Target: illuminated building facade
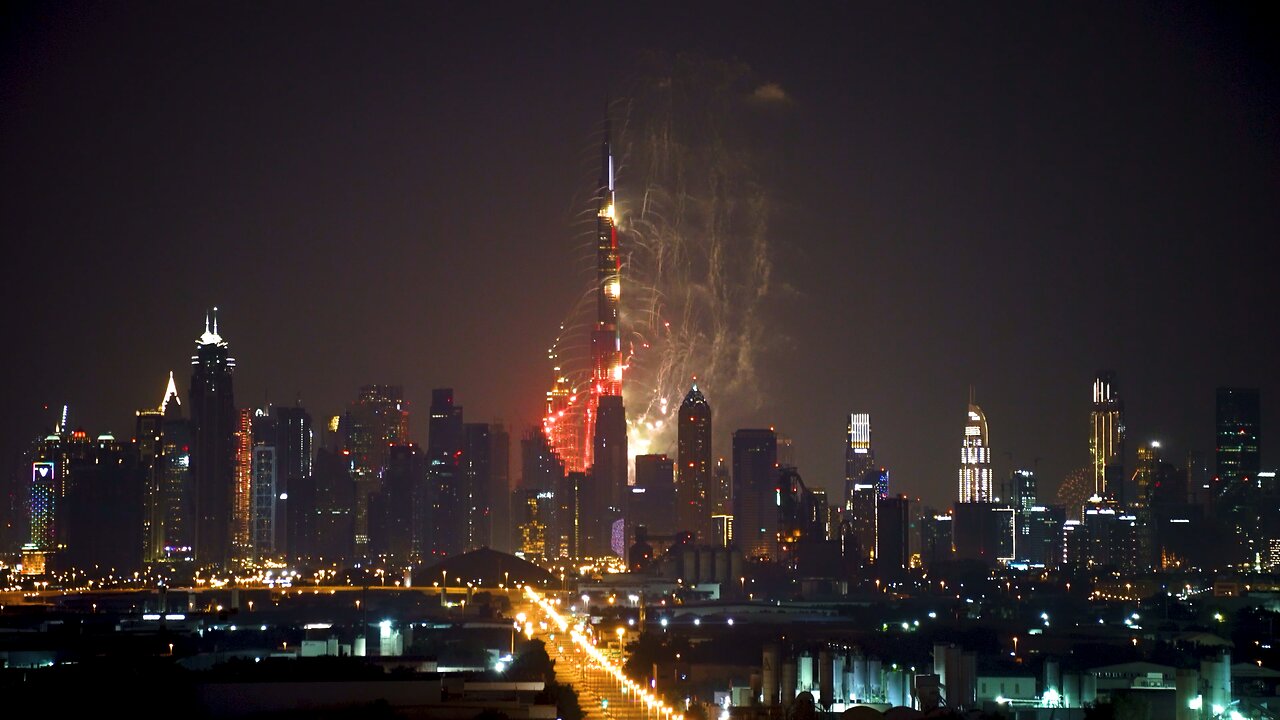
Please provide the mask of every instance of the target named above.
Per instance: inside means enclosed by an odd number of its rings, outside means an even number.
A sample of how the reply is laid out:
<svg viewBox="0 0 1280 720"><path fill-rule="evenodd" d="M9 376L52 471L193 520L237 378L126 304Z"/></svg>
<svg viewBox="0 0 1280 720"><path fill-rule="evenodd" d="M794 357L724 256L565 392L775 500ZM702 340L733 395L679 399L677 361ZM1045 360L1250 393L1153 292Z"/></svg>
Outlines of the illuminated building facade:
<svg viewBox="0 0 1280 720"><path fill-rule="evenodd" d="M229 354L228 345L218 333L217 307L206 316L205 331L197 341L196 354L192 356L193 372L189 392L192 437L191 464L194 489L194 536L195 560L199 566L226 567L232 558L233 503L235 498L237 413L234 401L232 379L236 361Z"/></svg>
<svg viewBox="0 0 1280 720"><path fill-rule="evenodd" d="M33 549L45 552L50 552L56 549L55 529L55 510L57 502L57 463L44 459L39 459L31 464L31 479L28 492L29 542Z"/></svg>
<svg viewBox="0 0 1280 720"><path fill-rule="evenodd" d="M871 429L869 413L852 413L849 417L847 428L847 442L845 452L845 489L844 506L846 511L852 510L855 485L864 483L869 472L876 469L873 450L871 444Z"/></svg>
<svg viewBox="0 0 1280 720"><path fill-rule="evenodd" d="M1255 479L1261 469L1260 458L1260 439L1261 429L1260 394L1257 388L1223 388L1216 389L1215 417L1216 423L1216 474L1222 485L1230 487L1247 478Z"/></svg>
<svg viewBox="0 0 1280 720"><path fill-rule="evenodd" d="M1114 372L1101 372L1095 379L1093 386L1093 408L1091 414L1091 428L1090 447L1093 466L1093 498L1123 501L1123 461L1125 430L1122 401L1117 391Z"/></svg>
<svg viewBox="0 0 1280 720"><path fill-rule="evenodd" d="M712 486L712 416L709 404L695 382L685 397L679 411L677 449L676 492L678 529L693 532L696 538L705 542L711 539L711 499L714 493ZM637 463L637 483L639 479L639 467Z"/></svg>
<svg viewBox="0 0 1280 720"><path fill-rule="evenodd" d="M278 554L277 542L283 525L277 502L279 497L278 426L269 409L259 409L253 412L247 435L251 438L250 445L248 508L248 557L257 562L276 559Z"/></svg>
<svg viewBox="0 0 1280 720"><path fill-rule="evenodd" d="M159 552L155 562L182 563L194 561L195 510L194 481L192 471L192 433L190 421L184 418L176 390L171 387L163 404L162 443L160 470L161 536Z"/></svg>
<svg viewBox="0 0 1280 720"><path fill-rule="evenodd" d="M732 516L732 481L730 467L726 459L722 457L717 459L712 477L711 496L710 504L712 516ZM722 533L717 529L715 537L723 537Z"/></svg>
<svg viewBox="0 0 1280 720"><path fill-rule="evenodd" d="M961 463L959 471L959 484L958 501L962 503L988 503L993 501L993 473L987 421L983 412L977 404L971 402L968 407L967 418L961 452Z"/></svg>
<svg viewBox="0 0 1280 720"><path fill-rule="evenodd" d="M254 427L257 411L242 407L238 412L235 436L235 479L232 512L233 533L232 540L234 557L239 560L256 558L253 526L257 518L258 509L257 504L255 478L256 465ZM274 469L271 484L274 488ZM270 509L274 515L274 503Z"/></svg>
<svg viewBox="0 0 1280 720"><path fill-rule="evenodd" d="M740 429L733 433L733 542L747 558L777 558L777 546L779 491L776 484L778 478L777 437L773 429Z"/></svg>

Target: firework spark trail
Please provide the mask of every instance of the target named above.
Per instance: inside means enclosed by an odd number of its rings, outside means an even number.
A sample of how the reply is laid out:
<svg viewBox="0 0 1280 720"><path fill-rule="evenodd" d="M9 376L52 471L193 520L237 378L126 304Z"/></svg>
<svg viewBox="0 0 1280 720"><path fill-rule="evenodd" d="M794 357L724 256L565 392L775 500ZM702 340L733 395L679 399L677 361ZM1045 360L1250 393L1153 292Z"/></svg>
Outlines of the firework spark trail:
<svg viewBox="0 0 1280 720"><path fill-rule="evenodd" d="M623 149L617 168L620 244L623 254L621 321L625 367L624 394L630 428L630 455L674 451L675 413L694 376L716 410L717 435L760 421L752 415L763 403L755 372L765 338L760 306L770 290L771 268L768 237L768 201L737 125L754 84L746 66L682 57L659 62L656 71L641 75L630 98L613 102L615 147ZM586 289L573 306L548 354L576 391L582 392L590 382L590 337L595 311L595 208L585 209L573 223L583 229L578 261Z"/></svg>

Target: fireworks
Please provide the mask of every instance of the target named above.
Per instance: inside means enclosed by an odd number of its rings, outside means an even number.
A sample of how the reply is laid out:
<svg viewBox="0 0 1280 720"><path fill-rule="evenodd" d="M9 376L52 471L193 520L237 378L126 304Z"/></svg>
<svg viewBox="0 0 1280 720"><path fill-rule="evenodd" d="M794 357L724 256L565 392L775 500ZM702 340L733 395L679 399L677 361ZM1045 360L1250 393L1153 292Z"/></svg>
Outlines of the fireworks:
<svg viewBox="0 0 1280 720"><path fill-rule="evenodd" d="M722 428L733 427L733 419L757 408L760 398L755 369L763 338L759 307L769 291L771 269L767 232L768 200L755 172L738 119L751 110L753 83L745 66L682 57L660 64L638 78L633 96L612 103L614 150L621 149L617 173L617 218L622 256L621 319L625 403L628 413L630 455L672 451L674 443L674 414L694 375L714 406ZM548 393L548 421L582 427L583 402L566 403L564 397L581 396L592 378L590 339L596 300L594 233L582 246L585 287L549 354L557 369L556 405Z"/></svg>

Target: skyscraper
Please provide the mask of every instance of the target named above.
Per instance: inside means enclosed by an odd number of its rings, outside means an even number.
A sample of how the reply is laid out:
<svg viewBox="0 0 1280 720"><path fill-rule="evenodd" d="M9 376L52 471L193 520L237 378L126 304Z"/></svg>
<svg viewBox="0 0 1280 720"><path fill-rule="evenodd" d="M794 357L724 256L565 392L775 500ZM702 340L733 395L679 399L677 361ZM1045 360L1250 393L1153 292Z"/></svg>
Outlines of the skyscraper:
<svg viewBox="0 0 1280 720"><path fill-rule="evenodd" d="M371 542L374 553L387 556L389 564L403 567L419 561L423 543L422 527L414 522L415 501L421 497L426 480L426 467L422 451L414 444L392 446L389 451L388 464L384 474L382 491L370 505L376 510L370 522Z"/></svg>
<svg viewBox="0 0 1280 720"><path fill-rule="evenodd" d="M248 499L248 556L256 562L276 559L278 554L277 541L281 535L282 517L277 504L279 495L278 430L276 419L268 409L259 409L252 412L249 431L245 434L252 439L250 455L250 473Z"/></svg>
<svg viewBox="0 0 1280 720"><path fill-rule="evenodd" d="M847 427L847 443L845 451L845 489L844 506L847 511L852 507L854 485L863 483L868 473L876 468L872 446L869 413L851 413Z"/></svg>
<svg viewBox="0 0 1280 720"><path fill-rule="evenodd" d="M962 446L961 464L959 471L959 486L958 501L962 503L993 502L993 474L987 422L984 414L980 407L971 401L969 405Z"/></svg>
<svg viewBox="0 0 1280 720"><path fill-rule="evenodd" d="M254 472L256 468L254 427L255 411L249 408L240 408L237 414L234 455L235 461L232 513L232 556L239 561L258 557L254 551L253 529L256 507ZM270 509L274 513L274 502Z"/></svg>
<svg viewBox="0 0 1280 720"><path fill-rule="evenodd" d="M1094 487L1094 497L1113 500L1123 501L1123 464L1125 429L1123 413L1124 408L1115 385L1115 374L1107 370L1098 374L1093 385L1093 408L1091 414L1091 430L1090 447L1093 463Z"/></svg>
<svg viewBox="0 0 1280 720"><path fill-rule="evenodd" d="M78 479L73 493L66 498L69 524L67 546L62 552L67 567L85 569L96 565L101 568L112 568L121 575L141 569L143 548L143 476L139 473L133 445L119 442L111 434L102 434L91 444L87 454L72 461L71 474Z"/></svg>
<svg viewBox="0 0 1280 720"><path fill-rule="evenodd" d="M306 510L315 506L315 485L312 476L312 456L313 434L310 415L299 403L293 407L275 407L278 523L284 523L275 536L278 553L288 558L295 557L298 552L300 538L313 536L314 528L309 524L314 516Z"/></svg>
<svg viewBox="0 0 1280 720"><path fill-rule="evenodd" d="M474 550L490 545L493 500L492 491L492 442L489 423L464 423L462 449L460 458L462 481L463 509L466 514L466 537L464 551Z"/></svg>
<svg viewBox="0 0 1280 720"><path fill-rule="evenodd" d="M497 422L490 426L490 480L489 501L491 505L491 532L489 545L498 551L510 553L514 550L511 538L513 524L511 510L510 457L510 435L504 424Z"/></svg>
<svg viewBox="0 0 1280 720"><path fill-rule="evenodd" d="M605 395L600 397L598 421L595 425L593 459L590 486L583 509L585 531L583 539L586 552L597 557L613 554L621 556L625 553L625 537L615 537L615 524L622 519L622 505L628 479L628 441L622 397L618 395Z"/></svg>
<svg viewBox="0 0 1280 720"><path fill-rule="evenodd" d="M592 376L583 437L586 454L583 467L594 467L598 462L594 455L596 440L600 435L596 430L596 423L603 421L604 409L600 401L605 397L621 397L623 365L619 324L621 285L621 264L615 214L614 180L610 125L606 115L604 137L601 149L601 174L597 191L597 226L596 239L597 261L597 319L591 336ZM622 408L619 400L616 408L610 408L609 413Z"/></svg>
<svg viewBox="0 0 1280 720"><path fill-rule="evenodd" d="M138 463L138 468L143 484L143 563L150 564L158 561L162 554L162 533L163 523L161 486L163 443L162 439L164 414L162 409L169 395L168 387L160 405L136 411L135 428L133 442ZM174 382L172 372L168 381L171 388Z"/></svg>
<svg viewBox="0 0 1280 720"><path fill-rule="evenodd" d="M740 429L733 433L733 505L734 513L733 530L734 544L749 558L777 558L778 513L777 508L777 437L772 429Z"/></svg>
<svg viewBox="0 0 1280 720"><path fill-rule="evenodd" d="M192 467L192 431L190 421L183 417L180 401L171 379L170 387L162 404L163 421L161 434L162 438L160 491L161 495L161 541L156 562L173 563L186 563L194 560L195 510L195 494Z"/></svg>
<svg viewBox="0 0 1280 720"><path fill-rule="evenodd" d="M218 332L217 308L213 308L206 318L205 331L197 341L196 354L192 356L193 372L189 392L192 438L191 462L194 490L194 537L195 559L199 566L226 567L232 556L232 508L235 492L237 414L234 401L232 379L235 361L229 354L228 346Z"/></svg>
<svg viewBox="0 0 1280 720"><path fill-rule="evenodd" d="M677 529L693 532L700 541L708 542L711 538L712 463L712 417L711 408L695 382L684 399L679 412L676 473ZM639 478L639 466L637 466L637 481Z"/></svg>
<svg viewBox="0 0 1280 720"><path fill-rule="evenodd" d="M1261 416L1260 411L1260 394L1257 388L1231 388L1223 387L1216 390L1216 473L1222 486L1230 487L1247 478L1256 478L1261 468L1260 461Z"/></svg>
<svg viewBox="0 0 1280 720"><path fill-rule="evenodd" d="M435 557L455 555L464 551L468 541L469 498L464 497L462 470L460 460L463 450L463 407L455 405L453 388L435 388L432 392L427 458L428 485L427 490L428 506L426 517L430 530L424 551Z"/></svg>
<svg viewBox="0 0 1280 720"><path fill-rule="evenodd" d="M628 547L636 541L636 528L643 526L648 530L648 537L669 537L677 531L688 531L678 521L677 516L672 514L671 509L679 495L679 488L673 484L674 465L671 459L664 454L636 455L636 484L628 488L626 504Z"/></svg>
<svg viewBox="0 0 1280 720"><path fill-rule="evenodd" d="M910 563L910 500L905 494L895 497L877 499L876 562L877 572L883 577L891 579L901 578L905 575Z"/></svg>
<svg viewBox="0 0 1280 720"><path fill-rule="evenodd" d="M408 410L404 407L403 392L400 386L375 384L363 386L356 402L351 405L342 421L341 429L347 452L342 456L347 460L355 491L353 511L354 552L362 557L368 550L368 505L370 496L379 492L381 475L386 466L390 447L408 443Z"/></svg>

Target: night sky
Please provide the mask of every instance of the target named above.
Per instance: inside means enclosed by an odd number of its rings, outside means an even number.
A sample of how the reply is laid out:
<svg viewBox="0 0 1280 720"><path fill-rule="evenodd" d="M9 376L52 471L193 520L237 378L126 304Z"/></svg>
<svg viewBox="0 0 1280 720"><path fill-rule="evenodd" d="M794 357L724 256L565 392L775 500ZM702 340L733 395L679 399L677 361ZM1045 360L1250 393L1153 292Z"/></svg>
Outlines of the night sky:
<svg viewBox="0 0 1280 720"><path fill-rule="evenodd" d="M402 383L412 406L411 433L424 442L431 387L452 386L470 421L536 422L550 375L544 352L580 290L574 217L590 203L605 99L626 97L642 57L685 55L745 63L758 85L774 84L773 101L749 122L770 212L771 290L762 314L767 342L759 356L759 412L742 425L772 425L794 438L800 471L811 484L839 487L846 413L870 411L878 459L890 468L894 489L938 504L952 501L969 385L987 414L999 477L1038 458L1045 487L1088 462L1088 411L1093 374L1114 369L1126 404L1130 446L1158 438L1175 454L1212 448L1214 387L1260 387L1268 409L1280 381L1275 242L1280 235L1276 28L1240 8L1101 3L895 3L803 9L736 3L685 9L648 3L179 3L59 4L8 8L0 22L0 232L5 240L1 434L15 474L22 445L52 424L54 407L70 402L75 425L129 437L135 408L158 404L170 368L185 389L206 306L218 305L237 366L237 403L291 403L298 394L317 418L340 412L366 382ZM1264 466L1276 462L1264 419ZM717 455L730 453L724 426L717 428Z"/></svg>

